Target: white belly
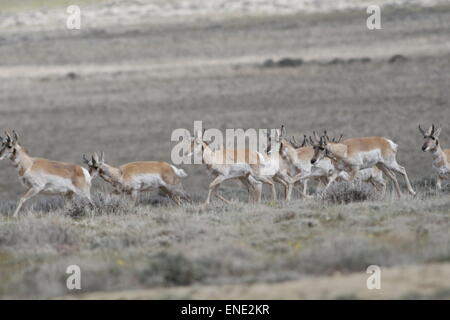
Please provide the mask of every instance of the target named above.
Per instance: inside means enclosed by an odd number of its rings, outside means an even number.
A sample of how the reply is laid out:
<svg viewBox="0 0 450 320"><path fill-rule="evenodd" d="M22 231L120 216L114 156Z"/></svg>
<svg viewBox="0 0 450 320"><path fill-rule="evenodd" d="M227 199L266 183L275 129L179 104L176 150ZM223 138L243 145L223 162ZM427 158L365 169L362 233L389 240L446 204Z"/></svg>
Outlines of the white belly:
<svg viewBox="0 0 450 320"><path fill-rule="evenodd" d="M433 165L433 168L441 178L450 179L450 168L449 168L445 166L437 167Z"/></svg>
<svg viewBox="0 0 450 320"><path fill-rule="evenodd" d="M162 186L166 185L159 174L140 174L142 175L137 175L131 182L130 184L132 188L138 190L142 191L156 189Z"/></svg>
<svg viewBox="0 0 450 320"><path fill-rule="evenodd" d="M56 194L69 192L74 190L75 188L73 184L71 179L66 178L55 175L44 173L35 173L32 175L27 175L23 177L23 183L29 187L31 187L42 190L41 192L52 194Z"/></svg>
<svg viewBox="0 0 450 320"><path fill-rule="evenodd" d="M379 149L369 151L360 153L358 158L359 162L358 165L359 165L361 169L368 168L372 167L381 161L382 161L382 157L381 152Z"/></svg>

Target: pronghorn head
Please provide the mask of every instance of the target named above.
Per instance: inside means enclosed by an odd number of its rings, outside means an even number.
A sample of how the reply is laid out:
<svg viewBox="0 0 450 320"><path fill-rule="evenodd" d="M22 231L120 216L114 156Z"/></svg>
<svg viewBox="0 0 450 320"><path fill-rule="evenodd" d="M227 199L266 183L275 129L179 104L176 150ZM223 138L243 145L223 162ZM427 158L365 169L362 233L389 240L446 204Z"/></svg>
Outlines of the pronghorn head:
<svg viewBox="0 0 450 320"><path fill-rule="evenodd" d="M13 159L17 151L20 147L18 143L18 136L15 130L13 130L13 136L11 136L9 132L5 131L5 138L4 138L0 136L1 147L0 152L0 160L7 158Z"/></svg>
<svg viewBox="0 0 450 320"><path fill-rule="evenodd" d="M280 155L284 158L289 158L288 155L289 153L294 151L295 148L289 140L285 138L286 134L286 130L284 125L282 125L279 131L279 151Z"/></svg>
<svg viewBox="0 0 450 320"><path fill-rule="evenodd" d="M314 130L313 134L314 136L314 140L310 135L309 139L314 151L313 157L312 157L310 162L314 165L314 164L322 159L326 156L327 150L327 146L328 142L325 136L318 137L317 133Z"/></svg>
<svg viewBox="0 0 450 320"><path fill-rule="evenodd" d="M438 138L440 134L441 130L441 127L436 128L434 124L426 131L421 128L420 123L418 127L425 140L423 145L422 146L422 150L423 152L432 151L436 149L439 144Z"/></svg>
<svg viewBox="0 0 450 320"><path fill-rule="evenodd" d="M97 153L94 153L90 160L87 158L85 154L83 154L83 159L86 165L88 166L89 170L89 174L90 174L92 178L94 178L98 175L102 176L105 173L103 168L105 163L104 160L104 152L101 152L101 156L99 157Z"/></svg>
<svg viewBox="0 0 450 320"><path fill-rule="evenodd" d="M329 147L333 144L339 144L342 139L343 135L340 136L339 139L334 138L330 139L326 131L324 131L324 134L319 138L316 132L313 132L314 138L310 137L310 143L314 149L314 153L310 163L313 165L325 157L333 158L333 155Z"/></svg>

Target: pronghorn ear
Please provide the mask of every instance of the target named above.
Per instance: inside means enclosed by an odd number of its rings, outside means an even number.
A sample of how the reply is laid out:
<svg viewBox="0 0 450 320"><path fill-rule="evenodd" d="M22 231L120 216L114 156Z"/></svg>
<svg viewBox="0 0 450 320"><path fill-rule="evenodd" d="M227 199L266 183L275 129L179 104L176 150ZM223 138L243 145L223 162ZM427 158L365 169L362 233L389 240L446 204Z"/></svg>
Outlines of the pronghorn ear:
<svg viewBox="0 0 450 320"><path fill-rule="evenodd" d="M99 163L99 157L97 153L95 152L92 158L93 159L93 163Z"/></svg>
<svg viewBox="0 0 450 320"><path fill-rule="evenodd" d="M100 163L102 163L103 165L104 161L104 153L102 150L100 158Z"/></svg>
<svg viewBox="0 0 450 320"><path fill-rule="evenodd" d="M425 138L426 134L425 130L422 129L420 124L419 123L418 128L421 134L422 134Z"/></svg>
<svg viewBox="0 0 450 320"><path fill-rule="evenodd" d="M430 136L434 130L434 125L432 125L432 127L431 125L427 131L426 130L425 136Z"/></svg>
<svg viewBox="0 0 450 320"><path fill-rule="evenodd" d="M88 159L87 160L86 154L83 154L83 159L84 163L88 165L89 166L91 166L92 165Z"/></svg>

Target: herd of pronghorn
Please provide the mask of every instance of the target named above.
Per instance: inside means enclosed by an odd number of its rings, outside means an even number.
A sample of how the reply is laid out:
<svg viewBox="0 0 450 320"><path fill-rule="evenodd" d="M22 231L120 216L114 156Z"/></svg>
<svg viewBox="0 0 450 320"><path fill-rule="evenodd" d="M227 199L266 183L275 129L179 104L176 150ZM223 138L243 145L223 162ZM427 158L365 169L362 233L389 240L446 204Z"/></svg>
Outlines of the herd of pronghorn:
<svg viewBox="0 0 450 320"><path fill-rule="evenodd" d="M303 184L302 195L306 197L308 180L317 180L323 192L337 179L352 182L356 179L373 184L375 188L385 194L386 186L383 174L393 182L398 198L402 194L395 174L399 174L404 177L408 191L412 195L416 194L411 185L405 169L396 160L397 144L386 138L377 136L373 137L342 139L329 138L326 131L319 137L315 132L308 139L304 136L303 144L297 144L295 138L286 139L284 126L268 138L267 149L263 152L247 149L240 150L221 148L214 150L202 138L202 132L196 132L194 137L190 137L189 146L184 155L189 156L194 154L200 157L213 178L209 186L206 204L210 202L213 195L228 203L230 202L218 193L219 185L227 180L238 179L247 189L250 201L261 202L262 184L270 184L273 201L277 198L275 182L280 183L284 188L286 201L290 200L294 185L298 182ZM185 201L191 202L190 197L184 190L180 181L188 175L182 170L166 162L147 161L133 162L117 167L105 163L104 154L99 155L95 152L89 159L83 154L83 159L88 169L75 164L66 163L31 157L25 148L19 144L17 133L13 130L12 135L5 131L5 138L1 137L0 160L9 158L17 169L21 181L28 190L21 196L13 216L17 217L24 202L39 193L64 195L70 199L75 195L85 199L93 206L90 192L92 179L99 176L114 187L114 193L127 193L136 201L140 192L155 189L162 190L179 205ZM426 132L419 125L419 129L424 138L422 151L432 153L434 169L437 173L437 188L441 188L442 180L450 178L450 149L442 150L438 139L441 129L432 125Z"/></svg>

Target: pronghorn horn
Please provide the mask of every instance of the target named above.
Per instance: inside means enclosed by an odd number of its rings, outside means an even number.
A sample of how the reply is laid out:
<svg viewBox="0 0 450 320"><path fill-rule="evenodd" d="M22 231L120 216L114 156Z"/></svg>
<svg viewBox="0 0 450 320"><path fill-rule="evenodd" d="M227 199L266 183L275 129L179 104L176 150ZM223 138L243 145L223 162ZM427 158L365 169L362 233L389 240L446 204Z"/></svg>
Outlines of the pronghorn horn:
<svg viewBox="0 0 450 320"><path fill-rule="evenodd" d="M315 144L311 136L309 136L310 144L313 145Z"/></svg>
<svg viewBox="0 0 450 320"><path fill-rule="evenodd" d="M290 140L290 143L296 148L300 147L299 146L294 136L292 136Z"/></svg>
<svg viewBox="0 0 450 320"><path fill-rule="evenodd" d="M315 131L313 131L313 135L315 140L317 141L315 142L320 142L318 141L322 139L319 139L319 137Z"/></svg>
<svg viewBox="0 0 450 320"><path fill-rule="evenodd" d="M7 141L12 141L12 139L8 131L5 131L5 136L6 134Z"/></svg>
<svg viewBox="0 0 450 320"><path fill-rule="evenodd" d="M431 135L433 130L435 130L433 128L433 124L432 127L431 125L425 133L425 136L430 136Z"/></svg>
<svg viewBox="0 0 450 320"><path fill-rule="evenodd" d="M98 163L99 162L99 158L97 153L95 152L93 156L94 163Z"/></svg>
<svg viewBox="0 0 450 320"><path fill-rule="evenodd" d="M304 135L304 137L301 147L305 147L306 146L308 142L307 139L307 135Z"/></svg>
<svg viewBox="0 0 450 320"><path fill-rule="evenodd" d="M339 138L336 142L336 143L340 143L344 135L342 133Z"/></svg>
<svg viewBox="0 0 450 320"><path fill-rule="evenodd" d="M432 124L431 129L430 136L433 136L435 131L435 126L436 125Z"/></svg>
<svg viewBox="0 0 450 320"><path fill-rule="evenodd" d="M323 135L326 140L329 141L330 141L330 139L327 133L327 129L326 131L325 129Z"/></svg>
<svg viewBox="0 0 450 320"><path fill-rule="evenodd" d="M83 158L84 162L88 165L90 165L90 162L87 158L85 154L83 154Z"/></svg>
<svg viewBox="0 0 450 320"><path fill-rule="evenodd" d="M426 134L426 132L422 129L420 124L419 123L418 128L419 130L424 137Z"/></svg>
<svg viewBox="0 0 450 320"><path fill-rule="evenodd" d="M280 132L280 137L284 136L286 132L285 125L283 125L285 124L281 125Z"/></svg>
<svg viewBox="0 0 450 320"><path fill-rule="evenodd" d="M18 136L15 130L13 129L14 140L17 142L18 140Z"/></svg>

